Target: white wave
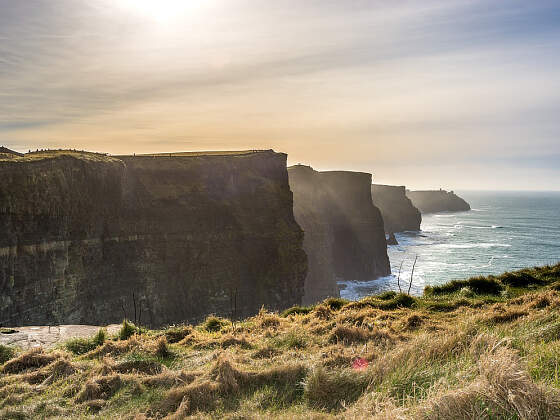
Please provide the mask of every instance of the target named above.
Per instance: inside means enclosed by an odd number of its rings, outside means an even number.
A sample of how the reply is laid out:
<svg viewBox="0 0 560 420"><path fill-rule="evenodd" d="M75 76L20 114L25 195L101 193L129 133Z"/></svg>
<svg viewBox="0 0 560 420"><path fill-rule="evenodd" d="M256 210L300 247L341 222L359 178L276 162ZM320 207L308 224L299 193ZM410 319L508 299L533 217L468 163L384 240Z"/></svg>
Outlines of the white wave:
<svg viewBox="0 0 560 420"><path fill-rule="evenodd" d="M453 248L462 249L481 248L504 247L511 247L511 245L509 244L495 243L472 243L470 244L441 244L435 245L438 247L455 249Z"/></svg>

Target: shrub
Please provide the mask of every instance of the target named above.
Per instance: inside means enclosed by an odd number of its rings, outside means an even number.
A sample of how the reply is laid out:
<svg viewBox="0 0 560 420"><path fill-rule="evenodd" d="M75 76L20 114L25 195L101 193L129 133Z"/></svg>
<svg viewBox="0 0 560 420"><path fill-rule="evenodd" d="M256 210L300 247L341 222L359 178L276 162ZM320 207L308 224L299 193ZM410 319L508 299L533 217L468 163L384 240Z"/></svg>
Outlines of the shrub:
<svg viewBox="0 0 560 420"><path fill-rule="evenodd" d="M327 299L323 303L332 310L339 310L351 301L341 298L336 298L332 297Z"/></svg>
<svg viewBox="0 0 560 420"><path fill-rule="evenodd" d="M123 322L122 326L118 334L120 340L126 340L128 339L135 334L139 332L139 329L132 323L125 319Z"/></svg>
<svg viewBox="0 0 560 420"><path fill-rule="evenodd" d="M171 354L167 344L167 339L163 336L161 337L160 337L156 340L156 344L155 353L157 357L164 358L168 357Z"/></svg>
<svg viewBox="0 0 560 420"><path fill-rule="evenodd" d="M398 294L394 291L387 291L375 296L379 299L384 300L389 300L394 299L397 295Z"/></svg>
<svg viewBox="0 0 560 420"><path fill-rule="evenodd" d="M84 354L96 348L104 343L106 339L106 330L102 328L92 337L88 338L77 338L71 339L65 342L64 347L69 351L77 355Z"/></svg>
<svg viewBox="0 0 560 420"><path fill-rule="evenodd" d="M180 326L172 326L166 329L163 333L168 343L176 343L182 340L192 332L192 326L178 325Z"/></svg>
<svg viewBox="0 0 560 420"><path fill-rule="evenodd" d="M216 332L220 331L223 327L227 325L227 321L224 320L215 316L208 316L203 324L203 327L206 331L211 332Z"/></svg>
<svg viewBox="0 0 560 420"><path fill-rule="evenodd" d="M504 287L497 279L491 276L487 277L479 276L477 277L473 277L466 280L455 280L439 286L429 286L424 289L424 293L427 295L438 295L451 294L457 292L466 287L468 287L473 293L478 294L499 295Z"/></svg>
<svg viewBox="0 0 560 420"><path fill-rule="evenodd" d="M282 312L281 315L283 317L288 317L289 315L302 314L307 314L311 312L314 308L313 306L305 307L299 306L296 306L289 308Z"/></svg>
<svg viewBox="0 0 560 420"><path fill-rule="evenodd" d="M498 278L503 284L508 285L514 287L526 287L530 285L541 285L545 283L543 280L538 279L529 273L524 271L518 272L507 272L499 276Z"/></svg>
<svg viewBox="0 0 560 420"><path fill-rule="evenodd" d="M395 295L393 298L386 300L379 299L378 297L371 297L365 298L358 302L351 303L350 305L355 308L372 307L377 309L390 310L401 308L409 308L416 304L416 299L404 293L400 293Z"/></svg>
<svg viewBox="0 0 560 420"><path fill-rule="evenodd" d="M16 354L16 350L12 347L0 344L0 364L2 364L13 358Z"/></svg>

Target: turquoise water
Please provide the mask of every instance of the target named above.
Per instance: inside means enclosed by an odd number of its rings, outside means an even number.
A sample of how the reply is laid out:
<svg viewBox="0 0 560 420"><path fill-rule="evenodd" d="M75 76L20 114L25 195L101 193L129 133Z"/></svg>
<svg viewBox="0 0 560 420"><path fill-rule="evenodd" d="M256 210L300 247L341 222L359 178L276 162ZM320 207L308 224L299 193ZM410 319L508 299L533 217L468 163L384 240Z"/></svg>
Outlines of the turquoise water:
<svg viewBox="0 0 560 420"><path fill-rule="evenodd" d="M398 290L397 277L402 262L400 281L402 289L408 289L414 259L418 257L412 280L411 294L421 294L425 286L441 284L454 279L461 279L476 275L498 274L507 271L532 266L560 262L560 192L482 192L464 191L457 193L470 203L472 210L468 212L423 215L421 232L407 232L396 235L399 245L389 246L388 251L392 269L392 276L365 282L340 282L346 288L341 291L341 296L351 299L358 299L363 296L388 290Z"/></svg>

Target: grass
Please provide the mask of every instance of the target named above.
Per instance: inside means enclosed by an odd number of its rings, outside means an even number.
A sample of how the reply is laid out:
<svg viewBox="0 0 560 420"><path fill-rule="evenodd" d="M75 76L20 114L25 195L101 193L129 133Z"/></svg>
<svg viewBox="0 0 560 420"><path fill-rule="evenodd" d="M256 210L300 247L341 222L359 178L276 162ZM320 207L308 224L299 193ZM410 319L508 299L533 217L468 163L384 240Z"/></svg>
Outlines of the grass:
<svg viewBox="0 0 560 420"><path fill-rule="evenodd" d="M498 276L474 278L428 289L422 298L390 292L353 302L332 298L311 307L296 307L279 314L262 310L255 316L232 324L225 319L210 316L199 325L179 325L160 330L145 330L125 321L117 335L109 338L102 329L89 339L70 340L55 350L19 351L0 345L0 418L83 419L89 418L180 419L242 418L393 419L544 419L560 417L560 265L523 270Z"/></svg>
<svg viewBox="0 0 560 420"><path fill-rule="evenodd" d="M6 362L14 357L16 353L16 349L10 346L8 346L0 344L0 364L2 364Z"/></svg>
<svg viewBox="0 0 560 420"><path fill-rule="evenodd" d="M104 343L106 339L107 334L105 329L101 328L93 337L89 338L76 338L68 340L64 343L64 347L69 351L76 355L81 355L93 350Z"/></svg>

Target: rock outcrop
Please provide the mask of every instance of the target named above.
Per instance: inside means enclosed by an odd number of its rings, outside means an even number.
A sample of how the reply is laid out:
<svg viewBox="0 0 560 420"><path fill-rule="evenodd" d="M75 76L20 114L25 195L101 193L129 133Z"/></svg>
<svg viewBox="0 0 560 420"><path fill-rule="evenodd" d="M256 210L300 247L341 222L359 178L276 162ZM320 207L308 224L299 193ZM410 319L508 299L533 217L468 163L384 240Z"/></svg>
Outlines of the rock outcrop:
<svg viewBox="0 0 560 420"><path fill-rule="evenodd" d="M423 213L450 212L467 211L471 209L469 204L465 200L458 196L452 191L446 191L441 189L439 190L413 191L407 190L406 194L413 204L416 207Z"/></svg>
<svg viewBox="0 0 560 420"><path fill-rule="evenodd" d="M304 303L313 303L328 296L339 295L335 280L369 280L390 274L390 268L381 213L372 203L370 187L371 183L371 174L345 171L318 172L307 166L298 165L288 168L290 185L294 194L294 213L296 220L304 230L304 248L308 256L309 265L305 288Z"/></svg>
<svg viewBox="0 0 560 420"><path fill-rule="evenodd" d="M124 317L140 319L142 324L157 326L185 321L198 321L208 314L244 316L257 312L262 305L272 309L281 309L301 302L307 265L302 245L303 233L293 218L292 198L286 168L286 155L267 151L222 155L178 155L111 157L93 154L53 153L0 161L0 322L5 325L78 323L99 324L118 322Z"/></svg>
<svg viewBox="0 0 560 420"><path fill-rule="evenodd" d="M406 191L404 186L394 186L374 184L371 187L372 198L374 205L380 209L384 222L385 232L390 233L408 231L418 231L422 220L420 212L406 195Z"/></svg>

